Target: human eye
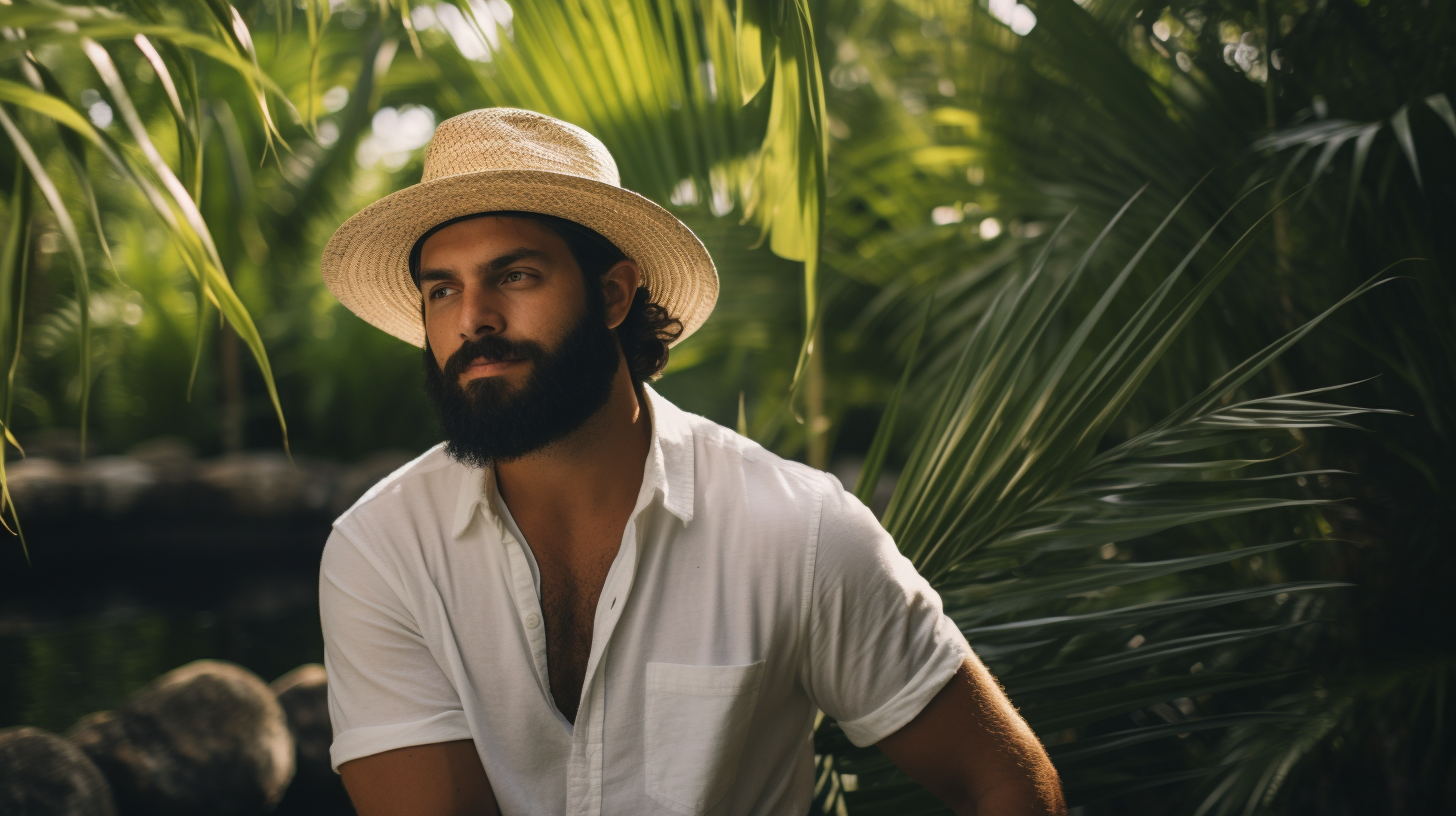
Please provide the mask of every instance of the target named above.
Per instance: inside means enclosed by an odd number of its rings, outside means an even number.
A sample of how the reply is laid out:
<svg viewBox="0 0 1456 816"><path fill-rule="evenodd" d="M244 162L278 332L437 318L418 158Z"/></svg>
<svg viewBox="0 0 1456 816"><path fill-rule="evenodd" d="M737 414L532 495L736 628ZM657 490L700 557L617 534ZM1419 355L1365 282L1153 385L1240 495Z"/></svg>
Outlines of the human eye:
<svg viewBox="0 0 1456 816"><path fill-rule="evenodd" d="M501 284L515 284L522 283L533 277L529 271L521 269L513 269L504 273L501 278Z"/></svg>
<svg viewBox="0 0 1456 816"><path fill-rule="evenodd" d="M449 295L457 291L454 287L446 285L435 288L429 294L430 299L440 299Z"/></svg>

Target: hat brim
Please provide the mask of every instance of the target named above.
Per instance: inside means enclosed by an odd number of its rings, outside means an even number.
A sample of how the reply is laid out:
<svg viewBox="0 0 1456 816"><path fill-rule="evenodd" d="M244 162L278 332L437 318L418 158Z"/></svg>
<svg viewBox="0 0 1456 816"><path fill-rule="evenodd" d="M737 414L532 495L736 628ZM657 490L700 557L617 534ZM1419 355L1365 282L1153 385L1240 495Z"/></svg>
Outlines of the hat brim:
<svg viewBox="0 0 1456 816"><path fill-rule="evenodd" d="M651 299L684 325L676 344L690 335L705 321L717 300L718 276L707 250L692 231L664 208L632 191L579 176L535 170L490 170L438 178L392 193L358 212L339 227L327 244L321 262L322 276L329 290L344 305L367 322L404 341L422 348L425 344L420 295L408 270L409 254L415 242L435 225L462 216L491 211L525 211L561 217L586 226L606 237L639 266Z"/></svg>

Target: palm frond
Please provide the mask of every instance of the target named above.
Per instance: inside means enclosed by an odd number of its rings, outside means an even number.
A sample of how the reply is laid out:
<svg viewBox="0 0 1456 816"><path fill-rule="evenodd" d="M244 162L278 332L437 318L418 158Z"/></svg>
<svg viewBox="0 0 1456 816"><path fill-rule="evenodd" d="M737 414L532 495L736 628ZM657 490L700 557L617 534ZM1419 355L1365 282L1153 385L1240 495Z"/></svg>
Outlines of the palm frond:
<svg viewBox="0 0 1456 816"><path fill-rule="evenodd" d="M197 284L197 361L201 360L205 304L213 303L253 353L287 446L286 427L273 371L258 328L233 287L198 202L202 194L204 121L202 95L193 58L202 55L237 78L261 123L265 153L282 138L273 110L278 106L297 116L285 93L260 67L250 31L237 9L223 1L175 10L139 0L116 8L25 2L6 5L0 54L0 127L25 166L17 178L36 187L50 208L70 258L79 354L81 448L84 452L93 383L90 309L93 270L83 233L67 207L80 205L112 282L124 287L103 225L103 205L96 187L111 187L115 176L144 202L138 211L132 201L122 205L126 216L147 211L167 232ZM77 84L91 85L99 77L120 127L95 124L71 103ZM23 357L19 301L12 301L5 328L8 367L7 406L15 389L15 374ZM133 48L123 65L141 58L165 93L134 98L136 83L125 78L112 52ZM158 145L150 129L153 110L176 122L177 145ZM63 157L71 172L69 178L56 178L52 157ZM25 281L7 277L7 298ZM93 170L87 159L93 152L101 157L100 167ZM6 492L0 498L18 524Z"/></svg>
<svg viewBox="0 0 1456 816"><path fill-rule="evenodd" d="M1349 187L1344 217L1347 223L1353 215L1356 198L1372 148L1380 134L1389 131L1395 146L1404 158L1419 189L1424 189L1426 177L1421 170L1418 145L1411 124L1411 105L1402 105L1389 116L1379 120L1362 122L1343 119L1320 119L1288 127L1262 137L1253 143L1252 150L1278 155L1293 149L1294 156L1285 161L1281 173L1286 177L1294 173L1304 156L1316 148L1320 151L1309 175L1310 187L1305 200L1327 173L1345 144L1354 141L1347 178ZM1435 93L1420 100L1426 110L1450 129L1452 137L1456 137L1456 114L1446 93ZM1430 145L1425 149L1450 150L1451 145Z"/></svg>
<svg viewBox="0 0 1456 816"><path fill-rule="evenodd" d="M938 382L939 400L926 419L883 521L901 547L941 591L946 608L1007 688L1034 729L1052 746L1070 798L1079 801L1205 777L1214 769L1160 764L1140 748L1163 739L1273 720L1261 711L1220 710L1220 699L1287 680L1284 671L1198 671L1204 665L1233 665L1254 643L1310 623L1283 603L1264 606L1262 624L1230 626L1227 610L1341 586L1328 580L1232 586L1207 591L1232 561L1251 563L1291 547L1320 546L1305 539L1264 544L1233 541L1158 558L1116 559L1175 547L1166 531L1222 524L1247 514L1315 506L1321 501L1278 493L1304 473L1260 473L1289 451L1251 457L1236 452L1312 428L1355 427L1352 419L1374 411L1310 400L1307 393L1233 401L1250 379L1347 301L1348 297L1235 368L1170 416L1118 445L1096 450L1106 430L1201 304L1232 269L1266 215L1177 301L1165 306L1174 283L1193 269L1202 240L1101 348L1087 346L1094 328L1163 227L1155 230L1071 329L1051 330L1065 320L1070 288L1083 284L1094 252L1119 221L1109 223L1063 279L1046 275L1045 262L1066 226L1058 229L1025 275L1011 277L972 333L958 363ZM818 749L854 780L840 795L854 813L937 812L934 801L916 798L905 776L844 743L829 724L821 728ZM1127 724L1126 717L1151 710L1173 720L1168 725ZM1378 284L1373 280L1350 295L1351 299Z"/></svg>

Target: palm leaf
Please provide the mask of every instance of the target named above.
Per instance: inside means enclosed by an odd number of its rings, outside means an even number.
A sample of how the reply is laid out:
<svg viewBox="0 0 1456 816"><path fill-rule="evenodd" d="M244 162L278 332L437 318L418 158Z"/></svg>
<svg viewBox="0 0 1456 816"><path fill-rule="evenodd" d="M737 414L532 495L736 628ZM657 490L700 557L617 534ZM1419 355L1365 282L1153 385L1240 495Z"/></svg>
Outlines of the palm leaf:
<svg viewBox="0 0 1456 816"><path fill-rule="evenodd" d="M26 166L23 158L18 158L15 174L15 180L8 207L10 218L0 263L0 348L10 352L4 391L3 424L5 440L23 454L23 450L10 431L11 409L13 402L16 365L19 361L31 238L32 204L30 183L26 176ZM14 508L9 489L3 443L0 443L0 524L18 536L25 559L30 564L28 548L19 517ZM7 511L15 525L13 531L4 517Z"/></svg>
<svg viewBox="0 0 1456 816"><path fill-rule="evenodd" d="M1119 224L1115 217L1061 280L1046 275L1045 264L1065 222L1025 274L1011 279L971 333L959 363L938 382L939 401L930 411L883 520L902 548L941 591L948 612L995 671L1035 730L1048 739L1060 735L1055 754L1073 802L1148 786L1204 778L1211 770L1118 771L1142 759L1133 747L1196 730L1225 729L1262 719L1259 713L1209 711L1200 726L1177 730L1160 726L1118 729L1117 719L1179 699L1214 699L1285 681L1287 673L1167 673L1171 664L1246 652L1257 640L1307 624L1299 618L1231 628L1213 613L1264 598L1334 588L1333 582L1297 582L1196 592L1226 563L1273 554L1303 541L1223 547L1153 560L1105 561L1124 542L1166 547L1168 528L1204 527L1251 513L1312 506L1318 501L1267 494L1298 474L1258 475L1277 457L1206 456L1297 429L1352 426L1351 418L1371 411L1312 401L1304 393L1231 402L1229 398L1349 298L1242 363L1160 423L1100 453L1095 449L1113 418L1257 234L1257 223L1176 302L1164 306L1176 283L1194 263L1198 244L1100 349L1086 346L1094 329L1175 209L1132 256L1070 332L1051 332L1069 306L1069 290L1083 281L1095 249ZM830 724L821 727L817 744L839 773L854 775L853 791L827 784L819 806L835 807L841 796L853 813L936 812L934 801L916 798L906 777L841 741ZM1175 619L1184 635L1159 641L1156 635ZM1124 751L1083 750L1082 740Z"/></svg>
<svg viewBox="0 0 1456 816"><path fill-rule="evenodd" d="M90 290L86 259L75 224L59 191L32 146L12 119L0 104L0 128L5 131L52 211L72 259L72 267L79 313L79 335L81 343L80 369L81 391L81 451L85 449L87 418L91 385L90 328L89 316Z"/></svg>
<svg viewBox="0 0 1456 816"><path fill-rule="evenodd" d="M1281 129L1254 142L1251 148L1276 155L1294 149L1296 156L1285 163L1282 174L1291 175L1303 154L1317 147L1322 150L1309 175L1310 187L1305 200L1332 165L1335 157L1350 138L1355 140L1348 177L1349 189L1345 218L1347 223L1353 215L1356 197L1372 147L1378 135L1388 127L1396 145L1408 164L1419 189L1424 189L1425 177L1420 168L1419 151L1410 121L1411 106L1403 104L1387 118L1370 122L1361 122L1339 119L1322 119ZM1446 93L1437 93L1424 98L1423 103L1456 135L1456 114ZM1449 145L1435 149L1450 149Z"/></svg>
<svg viewBox="0 0 1456 816"><path fill-rule="evenodd" d="M0 107L0 124L27 168L25 176L38 188L53 211L72 260L80 342L81 428L84 449L91 383L90 278L81 238L57 184L48 176L44 150L57 142L74 172L76 188L102 252L114 272L111 248L101 228L102 213L86 157L88 147L99 152L123 181L141 194L178 247L199 288L199 315L207 302L215 303L245 342L258 363L287 445L286 428L273 372L257 328L229 282L212 236L196 203L201 191L202 155L201 103L196 73L187 52L201 53L232 70L245 86L263 125L265 150L280 136L271 111L270 95L292 108L279 86L260 69L247 27L235 8L222 1L206 4L202 27L179 26L151 4L140 0L132 6L137 18L112 9L37 3L11 4L6 11L7 38L0 45L0 63L13 61L30 85L0 77L0 102L24 108L59 128L59 141L30 126L31 119L12 117ZM128 40L136 46L162 84L164 107L178 128L180 176L154 142L147 128L147 112L140 109L102 41ZM83 59L100 76L131 146L126 146L93 124L69 103L63 81L35 53L54 59ZM17 345L11 367L12 378L21 353Z"/></svg>
<svg viewBox="0 0 1456 816"><path fill-rule="evenodd" d="M624 184L662 203L701 207L723 216L733 207L761 227L760 239L779 257L803 263L804 351L793 382L804 369L819 311L818 273L827 166L827 117L813 24L805 0L738 0L736 20L727 0L556 0L514 4L509 37L495 20L481 20L473 4L455 0L461 15L475 25L481 41L497 44L488 63L473 63L432 50L436 59L475 76L479 90L455 89L466 106L510 105L542 111L579 125L601 138L617 160Z"/></svg>

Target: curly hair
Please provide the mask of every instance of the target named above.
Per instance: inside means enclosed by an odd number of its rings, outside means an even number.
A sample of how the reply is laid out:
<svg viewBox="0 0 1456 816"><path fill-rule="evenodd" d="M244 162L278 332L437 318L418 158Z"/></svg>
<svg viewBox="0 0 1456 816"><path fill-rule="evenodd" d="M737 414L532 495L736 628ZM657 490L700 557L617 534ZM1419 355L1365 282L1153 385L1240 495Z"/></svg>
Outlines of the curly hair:
<svg viewBox="0 0 1456 816"><path fill-rule="evenodd" d="M646 287L638 287L627 315L615 331L624 353L634 385L652 381L660 376L669 359L669 345L681 335L684 326L680 320L671 316L662 305L650 300L650 294ZM598 296L603 297L597 287Z"/></svg>
<svg viewBox="0 0 1456 816"><path fill-rule="evenodd" d="M589 311L594 314L605 313L605 295L600 285L601 278L610 268L627 257L617 246L599 233L583 225L560 217L524 211L493 211L469 215L447 221L432 228L415 243L410 256L410 273L419 286L420 254L425 240L436 232L452 224L485 216L499 216L529 220L540 224L564 241L585 277ZM658 378L668 362L670 344L681 335L684 327L679 319L670 315L664 307L653 301L647 287L641 286L635 293L627 314L614 331L623 352L634 386Z"/></svg>

